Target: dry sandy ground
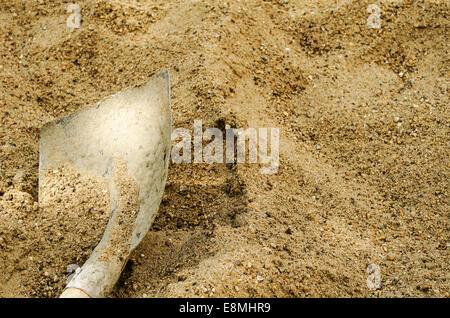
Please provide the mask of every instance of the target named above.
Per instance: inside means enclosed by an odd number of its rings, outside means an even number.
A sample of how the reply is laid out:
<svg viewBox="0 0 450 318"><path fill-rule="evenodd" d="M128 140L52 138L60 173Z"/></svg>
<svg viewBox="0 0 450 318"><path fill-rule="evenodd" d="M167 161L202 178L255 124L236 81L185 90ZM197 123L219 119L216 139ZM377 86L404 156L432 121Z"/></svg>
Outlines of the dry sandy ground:
<svg viewBox="0 0 450 318"><path fill-rule="evenodd" d="M77 213L93 208L100 219L106 212L95 206L89 207L89 198L102 195L96 187L74 191L73 212L66 217L37 203L39 142L39 129L45 123L143 80L166 67L171 71L173 126L192 129L194 118L203 120L204 127L280 127L280 169L276 175L261 175L258 164L171 164L165 194L153 228L132 255L111 297L450 297L449 234L449 189L448 32L448 1L377 1L381 10L381 29L367 28L367 6L375 1L306 1L77 1L82 11L82 27L71 32L66 26L68 1L0 0L0 297L57 297L67 279L66 265L83 263L96 243L90 236L102 223L91 229L63 224L77 224ZM373 291L366 285L369 264L380 266L381 287ZM62 179L73 190L82 180ZM51 220L41 219L46 213L53 216Z"/></svg>

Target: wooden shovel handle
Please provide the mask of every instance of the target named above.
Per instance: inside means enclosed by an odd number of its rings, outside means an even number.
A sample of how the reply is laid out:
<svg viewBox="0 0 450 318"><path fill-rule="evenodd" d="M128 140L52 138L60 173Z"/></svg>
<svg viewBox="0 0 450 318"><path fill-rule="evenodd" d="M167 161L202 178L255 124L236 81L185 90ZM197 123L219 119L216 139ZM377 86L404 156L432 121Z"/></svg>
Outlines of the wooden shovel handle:
<svg viewBox="0 0 450 318"><path fill-rule="evenodd" d="M63 292L60 296L60 298L91 298L89 295L80 289L76 288L67 288L67 289L63 291Z"/></svg>

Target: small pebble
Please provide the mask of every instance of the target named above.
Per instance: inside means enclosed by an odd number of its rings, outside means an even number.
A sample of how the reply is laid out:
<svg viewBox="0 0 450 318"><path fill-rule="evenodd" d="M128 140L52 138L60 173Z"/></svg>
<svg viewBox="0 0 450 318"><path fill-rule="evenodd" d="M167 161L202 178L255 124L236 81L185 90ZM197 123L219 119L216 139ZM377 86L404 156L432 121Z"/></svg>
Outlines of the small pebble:
<svg viewBox="0 0 450 318"><path fill-rule="evenodd" d="M396 255L394 253L390 253L387 255L387 259L390 261L392 261L396 259Z"/></svg>
<svg viewBox="0 0 450 318"><path fill-rule="evenodd" d="M68 265L66 269L66 273L68 273L68 274L76 272L80 267L79 265L75 264L72 264Z"/></svg>

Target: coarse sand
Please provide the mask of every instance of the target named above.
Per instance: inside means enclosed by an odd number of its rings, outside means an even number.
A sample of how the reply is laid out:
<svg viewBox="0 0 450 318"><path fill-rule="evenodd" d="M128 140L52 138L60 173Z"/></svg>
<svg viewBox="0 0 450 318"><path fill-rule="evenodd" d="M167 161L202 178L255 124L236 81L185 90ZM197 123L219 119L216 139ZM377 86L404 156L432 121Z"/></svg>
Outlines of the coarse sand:
<svg viewBox="0 0 450 318"><path fill-rule="evenodd" d="M56 196L38 200L39 130L44 124L137 83L165 68L170 69L173 129L181 127L192 129L195 118L203 121L203 127L276 127L280 129L280 168L276 174L262 175L258 164L171 164L163 200L152 228L130 257L110 297L450 297L449 234L449 120L448 1L379 1L381 29L367 27L369 0L227 1L167 1L79 0L82 18L81 28L67 29L67 1L2 1L0 5L0 297L54 297L60 295L68 277L67 264L82 265L98 242L109 215L109 195L107 185L93 177L77 175L70 167L50 172L51 180L40 184ZM381 285L369 290L367 267L372 264L379 266Z"/></svg>

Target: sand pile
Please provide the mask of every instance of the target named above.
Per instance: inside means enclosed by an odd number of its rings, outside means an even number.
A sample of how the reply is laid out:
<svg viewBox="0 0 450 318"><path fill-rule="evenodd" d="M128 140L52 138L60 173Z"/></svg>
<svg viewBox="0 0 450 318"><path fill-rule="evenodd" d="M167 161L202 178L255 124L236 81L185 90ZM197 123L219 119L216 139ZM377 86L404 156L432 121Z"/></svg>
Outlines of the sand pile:
<svg viewBox="0 0 450 318"><path fill-rule="evenodd" d="M61 222L43 222L56 213L37 206L39 129L46 122L139 82L166 67L171 71L173 126L192 129L194 119L202 119L204 127L280 127L280 169L276 175L260 175L258 164L171 164L164 198L152 229L134 252L112 296L124 297L185 296L226 297L230 296L289 297L318 296L449 296L449 179L448 50L448 3L444 1L380 1L381 29L367 28L367 7L373 1L184 1L78 1L82 11L82 28L70 32L66 27L66 4L10 1L0 7L0 202L2 270L1 296L52 296L62 289L66 264L84 262L95 242L70 243L69 232L58 228ZM371 263L380 266L381 286L377 291L367 288L367 268ZM38 255L39 249L53 252L50 261ZM88 214L88 201L77 211ZM39 278L35 284L27 283L29 275ZM54 235L42 231L50 225ZM102 197L101 187L91 190Z"/></svg>
<svg viewBox="0 0 450 318"><path fill-rule="evenodd" d="M34 200L29 194L18 191L12 191L5 194L6 200L2 202L2 209L0 227L1 243L0 256L4 267L2 273L4 274L2 284L11 285L14 281L13 289L8 291L9 296L27 295L36 296L55 297L65 285L69 273L65 273L69 264L83 264L101 239L110 215L109 189L107 183L93 176L81 176L79 172L69 167L44 172L41 179L39 205L35 201L30 209L26 207Z"/></svg>

